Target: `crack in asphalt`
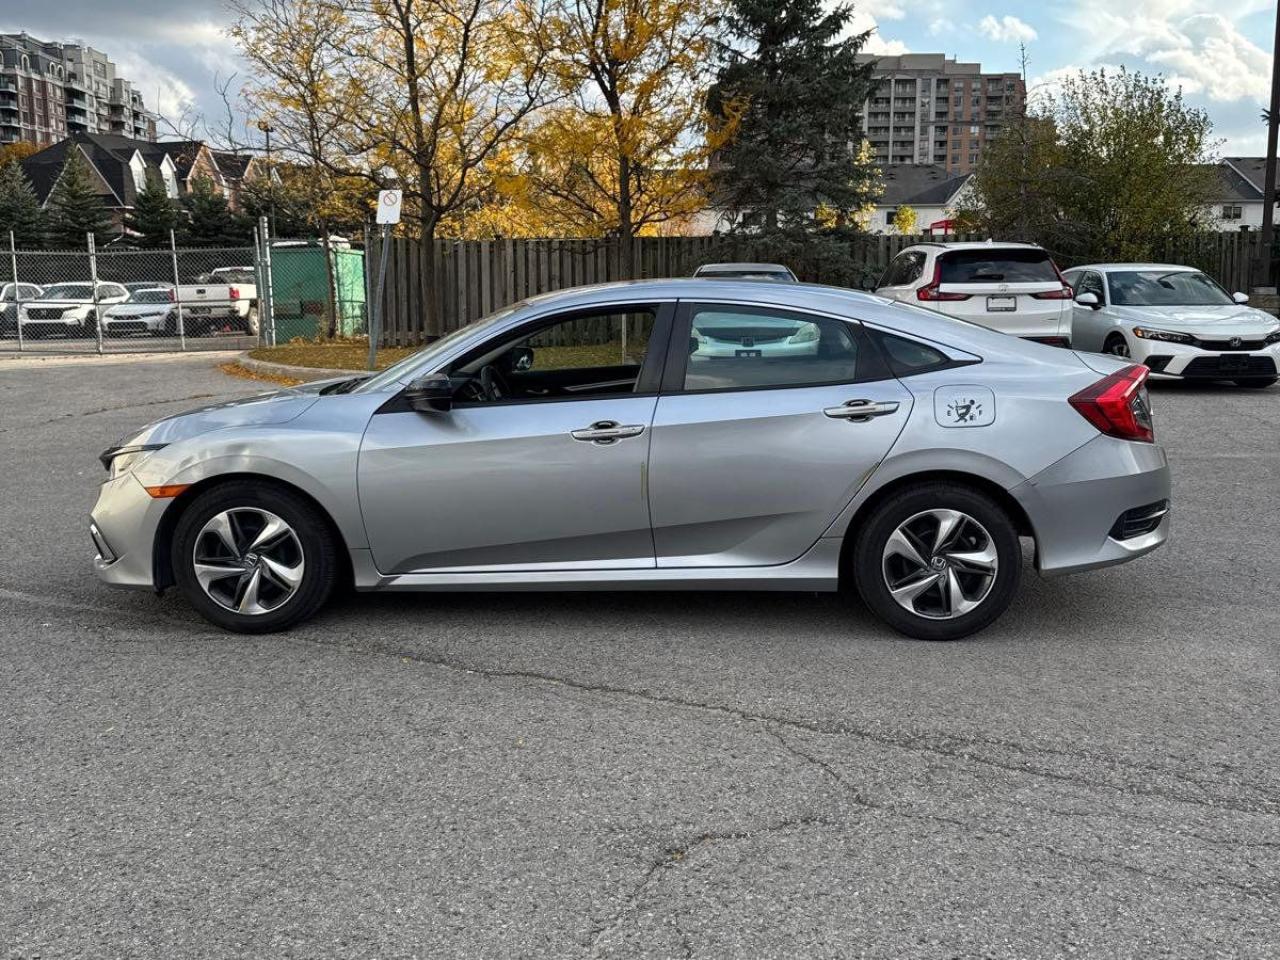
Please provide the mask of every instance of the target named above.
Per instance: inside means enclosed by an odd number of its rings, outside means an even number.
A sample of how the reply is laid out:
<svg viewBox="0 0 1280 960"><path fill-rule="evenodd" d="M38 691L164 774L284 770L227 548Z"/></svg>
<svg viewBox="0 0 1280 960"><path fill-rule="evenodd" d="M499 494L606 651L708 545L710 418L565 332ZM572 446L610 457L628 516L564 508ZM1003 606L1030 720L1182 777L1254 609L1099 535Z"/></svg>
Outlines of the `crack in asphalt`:
<svg viewBox="0 0 1280 960"><path fill-rule="evenodd" d="M827 827L844 827L848 820L836 820L814 816L790 818L756 828L731 831L710 831L699 834L691 839L669 846L647 865L639 880L628 893L623 904L608 922L593 928L589 945L592 957L599 957L608 937L622 928L635 912L646 893L658 886L667 872L673 870L699 850L714 843L743 840L772 833L818 826ZM687 955L692 956L692 946L677 922L675 926Z"/></svg>
<svg viewBox="0 0 1280 960"><path fill-rule="evenodd" d="M954 737L921 734L896 736L847 723L830 724L763 713L753 713L745 709L605 683L585 681L529 670L512 670L465 665L439 656L429 656L408 648L393 648L380 645L363 646L296 635L285 639L314 646L330 646L357 653L405 659L492 680L505 679L537 682L598 694L623 697L726 716L744 722L768 724L824 736L848 736L882 746L970 762L1021 775L1039 777L1076 786L1149 796L1164 800L1219 810L1224 809L1253 814L1280 815L1280 797L1262 796L1255 806L1219 797L1196 797L1144 784L1120 784L1052 771L1027 763L1020 764L966 751L967 742ZM1095 763L1108 762L1117 767L1128 767L1144 774L1155 773L1186 781L1177 771L1131 763L1123 758L1073 754L1056 751L1063 756ZM1031 750L1011 743L1007 748L1028 755ZM1204 794L1208 789L1201 781L1189 780Z"/></svg>

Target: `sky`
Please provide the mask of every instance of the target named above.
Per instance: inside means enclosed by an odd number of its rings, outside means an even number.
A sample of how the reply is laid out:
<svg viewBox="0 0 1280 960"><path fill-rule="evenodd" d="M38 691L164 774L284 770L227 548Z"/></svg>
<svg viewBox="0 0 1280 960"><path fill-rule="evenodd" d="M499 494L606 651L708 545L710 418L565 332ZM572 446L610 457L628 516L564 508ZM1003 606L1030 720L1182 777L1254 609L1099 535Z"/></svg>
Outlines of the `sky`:
<svg viewBox="0 0 1280 960"><path fill-rule="evenodd" d="M1122 66L1148 73L1162 73L1212 118L1221 156L1263 154L1266 134L1258 115L1268 98L1276 0L876 0L855 0L855 28L875 30L866 50L878 53L941 52L997 72L1019 69L1019 43L1026 42L1032 90L1068 70ZM224 31L234 16L224 0L185 0L179 7L167 0L0 0L0 32L25 31L43 39L83 40L113 57L151 105L170 117L198 114L219 125L224 112L216 86L230 78L233 93L243 84L248 72Z"/></svg>

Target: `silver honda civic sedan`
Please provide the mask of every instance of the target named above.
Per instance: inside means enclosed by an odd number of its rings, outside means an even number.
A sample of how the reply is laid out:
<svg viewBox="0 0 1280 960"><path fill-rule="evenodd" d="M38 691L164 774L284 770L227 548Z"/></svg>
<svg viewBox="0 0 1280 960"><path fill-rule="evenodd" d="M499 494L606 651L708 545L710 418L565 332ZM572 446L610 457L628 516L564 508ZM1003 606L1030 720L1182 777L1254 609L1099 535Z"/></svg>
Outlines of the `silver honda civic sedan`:
<svg viewBox="0 0 1280 960"><path fill-rule="evenodd" d="M289 389L159 420L102 454L108 473L90 523L99 576L112 584L157 590L176 585L206 619L243 633L281 630L315 614L342 580L361 590L856 590L870 609L893 628L919 639L955 639L990 625L1013 599L1024 565L1021 539L1032 541L1037 571L1048 577L1127 561L1152 551L1168 538L1170 479L1164 450L1155 443L1144 369L1119 359L1045 347L909 305L835 288L690 279L635 282L574 289L526 300L445 337L380 374Z"/></svg>

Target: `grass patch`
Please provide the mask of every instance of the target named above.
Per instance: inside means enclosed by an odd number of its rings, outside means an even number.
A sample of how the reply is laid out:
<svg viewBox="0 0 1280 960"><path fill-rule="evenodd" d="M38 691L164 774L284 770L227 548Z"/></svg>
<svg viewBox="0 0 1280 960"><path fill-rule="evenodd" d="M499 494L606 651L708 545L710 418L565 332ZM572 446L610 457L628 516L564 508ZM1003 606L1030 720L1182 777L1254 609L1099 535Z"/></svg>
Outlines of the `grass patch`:
<svg viewBox="0 0 1280 960"><path fill-rule="evenodd" d="M367 370L368 358L368 345L363 341L338 341L324 342L294 341L273 347L260 347L249 352L249 356L255 360L312 368L326 368L359 371ZM379 349L377 355L378 369L382 369L417 351L417 347L390 347Z"/></svg>
<svg viewBox="0 0 1280 960"><path fill-rule="evenodd" d="M316 342L299 340L272 347L260 347L249 352L249 356L257 360L313 368L323 368L359 371L367 370L368 344L358 341L336 341ZM543 370L605 366L623 363L621 342L594 345L572 346L534 346L534 370ZM416 347L390 347L378 349L377 368L382 369L421 349ZM629 363L639 363L645 344L632 341L627 350Z"/></svg>

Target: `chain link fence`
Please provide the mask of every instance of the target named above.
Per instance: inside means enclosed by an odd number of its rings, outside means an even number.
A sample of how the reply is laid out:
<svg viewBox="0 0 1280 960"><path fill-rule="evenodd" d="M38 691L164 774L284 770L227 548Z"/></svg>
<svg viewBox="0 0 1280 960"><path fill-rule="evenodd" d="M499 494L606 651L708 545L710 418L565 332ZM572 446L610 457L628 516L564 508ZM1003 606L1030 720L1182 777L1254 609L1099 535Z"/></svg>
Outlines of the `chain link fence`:
<svg viewBox="0 0 1280 960"><path fill-rule="evenodd" d="M207 350L241 350L301 338L366 335L364 252L347 248L327 250L312 241L285 241L226 248L179 248L174 241L162 249L119 249L97 245L89 237L83 250L35 251L16 248L11 237L0 259L0 351L126 353Z"/></svg>

